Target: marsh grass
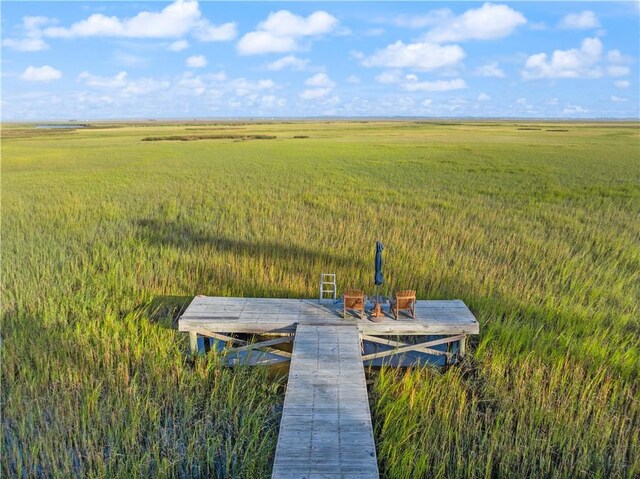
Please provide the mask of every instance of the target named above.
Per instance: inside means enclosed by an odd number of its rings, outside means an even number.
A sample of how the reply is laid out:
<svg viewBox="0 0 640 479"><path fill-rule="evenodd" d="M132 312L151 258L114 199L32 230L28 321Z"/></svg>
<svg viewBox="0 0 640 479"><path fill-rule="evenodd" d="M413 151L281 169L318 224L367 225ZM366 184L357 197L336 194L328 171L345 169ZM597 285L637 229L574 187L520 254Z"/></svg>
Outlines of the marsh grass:
<svg viewBox="0 0 640 479"><path fill-rule="evenodd" d="M522 125L506 123L304 122L221 125L239 135L275 135L279 141L141 142L144 137L184 135L193 125L144 124L22 136L2 133L2 468L4 475L266 477L270 472L282 399L282 381L271 381L261 369L220 369L215 355L187 360L186 341L169 326L195 294L278 297L315 297L318 274L329 270L338 274L339 287L372 288L371 267L375 239L385 242L386 290L414 288L420 298L462 298L479 318L482 334L471 343L469 363L449 370L381 371L371 389L378 456L385 477L637 477L640 472L640 368L640 169L638 124L542 124L530 126L570 132L518 131Z"/></svg>

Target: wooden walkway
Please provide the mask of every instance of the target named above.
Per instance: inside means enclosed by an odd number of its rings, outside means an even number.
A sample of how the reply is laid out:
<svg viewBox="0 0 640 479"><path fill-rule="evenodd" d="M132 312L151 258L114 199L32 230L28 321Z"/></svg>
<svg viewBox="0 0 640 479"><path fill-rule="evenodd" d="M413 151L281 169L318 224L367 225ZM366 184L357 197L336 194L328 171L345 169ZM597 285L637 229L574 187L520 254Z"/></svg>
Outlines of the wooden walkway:
<svg viewBox="0 0 640 479"><path fill-rule="evenodd" d="M228 364L274 364L291 361L272 478L281 479L335 479L339 478L370 479L379 477L363 364L416 365L425 357L438 358L444 364L464 356L466 336L479 333L479 323L461 300L416 301L416 320L405 317L395 320L384 306L386 316L375 322L350 316L342 319L342 304L333 300L233 298L197 296L181 316L178 329L190 333L192 349L199 350L199 342L206 339L210 345L226 346ZM250 338L240 339L237 334L266 335L275 337L249 344ZM293 353L274 347L293 340ZM361 340L366 352L361 354Z"/></svg>
<svg viewBox="0 0 640 479"><path fill-rule="evenodd" d="M378 472L374 441L358 331L354 326L334 326L330 327L299 325L296 333L272 477L276 479L312 479L317 478L336 479L340 478L367 479L378 478Z"/></svg>

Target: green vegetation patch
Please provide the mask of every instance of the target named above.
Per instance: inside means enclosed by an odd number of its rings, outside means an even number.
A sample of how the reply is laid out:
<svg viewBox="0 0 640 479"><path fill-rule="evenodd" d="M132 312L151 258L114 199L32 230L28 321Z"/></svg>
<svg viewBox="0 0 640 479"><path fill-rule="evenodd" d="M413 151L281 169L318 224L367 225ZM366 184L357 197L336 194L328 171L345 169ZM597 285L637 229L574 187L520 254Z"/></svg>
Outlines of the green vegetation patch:
<svg viewBox="0 0 640 479"><path fill-rule="evenodd" d="M426 368L372 374L371 400L379 467L387 479L509 477L639 478L640 474L640 162L638 123L535 122L545 129L567 129L564 133L516 131L521 122L337 122L216 124L244 129L234 133L278 137L280 141L139 142L144 137L182 136L185 126L152 122L21 138L2 137L1 381L2 429L0 468L2 477L268 477L271 471L283 396L283 380L268 378L265 369L224 369L215 354L193 360L187 356L187 339L170 327L194 295L316 298L319 273L336 272L340 288L359 287L372 292L373 249L377 238L385 242L385 294L397 289L416 289L419 299L463 299L480 321L481 335L472 339L466 363L443 371Z"/></svg>

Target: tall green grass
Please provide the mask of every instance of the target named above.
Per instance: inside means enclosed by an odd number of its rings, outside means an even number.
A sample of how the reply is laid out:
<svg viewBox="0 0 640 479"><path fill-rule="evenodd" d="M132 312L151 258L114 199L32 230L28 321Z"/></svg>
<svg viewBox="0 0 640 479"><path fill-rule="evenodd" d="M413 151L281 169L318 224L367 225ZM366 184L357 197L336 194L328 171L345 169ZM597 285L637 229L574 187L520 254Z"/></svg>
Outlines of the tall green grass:
<svg viewBox="0 0 640 479"><path fill-rule="evenodd" d="M481 321L481 336L472 341L469 363L450 370L381 371L371 389L379 461L384 477L637 477L640 472L640 305L640 164L638 124L526 124L315 123L224 125L226 135L276 135L271 141L142 142L142 138L189 134L188 125L129 126L37 135L31 130L4 128L2 148L2 469L5 475L110 476L153 475L235 477L267 477L275 448L282 390L259 369L229 370L218 367L216 356L187 360L186 341L168 326L194 294L314 298L319 272L337 272L340 287L371 287L373 245L377 238L385 243L386 288L415 288L420 298L462 298Z"/></svg>

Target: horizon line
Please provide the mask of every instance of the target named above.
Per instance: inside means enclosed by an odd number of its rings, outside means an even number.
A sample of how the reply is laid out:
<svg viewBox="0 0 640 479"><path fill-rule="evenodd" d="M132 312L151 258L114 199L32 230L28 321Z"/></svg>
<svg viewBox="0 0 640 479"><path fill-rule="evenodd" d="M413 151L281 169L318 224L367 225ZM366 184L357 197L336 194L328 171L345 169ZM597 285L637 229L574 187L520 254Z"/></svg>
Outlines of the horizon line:
<svg viewBox="0 0 640 479"><path fill-rule="evenodd" d="M103 118L81 118L63 119L59 118L39 119L24 119L6 120L0 119L0 124L23 123L35 124L40 123L52 123L113 122L129 121L138 122L171 121L256 121L299 121L332 120L357 121L368 120L395 120L400 121L405 120L418 121L467 121L471 120L478 121L559 121L565 122L588 121L640 121L640 117L591 117L577 118L553 117L479 116L433 117L404 115L362 116L318 115L316 116L222 116L200 117L125 117Z"/></svg>

